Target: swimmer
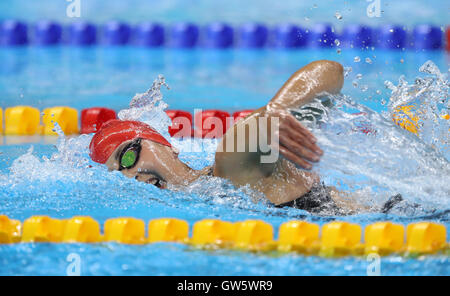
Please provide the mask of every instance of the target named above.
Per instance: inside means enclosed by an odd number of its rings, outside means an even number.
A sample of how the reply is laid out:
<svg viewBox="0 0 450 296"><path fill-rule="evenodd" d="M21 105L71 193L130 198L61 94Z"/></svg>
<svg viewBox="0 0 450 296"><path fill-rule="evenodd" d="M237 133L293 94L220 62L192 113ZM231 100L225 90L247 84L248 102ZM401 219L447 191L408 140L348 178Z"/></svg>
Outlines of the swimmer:
<svg viewBox="0 0 450 296"><path fill-rule="evenodd" d="M119 170L126 176L165 189L168 185L185 186L205 175L220 177L230 180L236 187L249 185L252 189L261 193L276 207L290 206L314 213L349 214L363 209L351 196L323 184L317 174L311 171L313 163L319 162L323 154L314 135L290 113L290 109L299 108L317 98L339 93L344 83L343 68L338 62L323 60L310 63L293 74L270 101L268 104L256 110L244 119L237 122L225 134L219 144L215 156L215 164L198 171L193 169L178 159L178 153L165 138L149 126L141 122L114 120L105 123L94 136L90 144L90 155L93 161L104 164L111 170ZM273 163L261 163L262 151L251 152L248 143L249 134L245 133L245 152L229 152L225 149L227 141L237 140L237 129L252 120L265 117L268 121L278 117L277 131L274 135L278 138L272 149L278 149L279 157ZM390 200L389 209L402 198L398 196ZM269 140L271 134L268 128L266 132ZM258 129L262 128L257 119Z"/></svg>

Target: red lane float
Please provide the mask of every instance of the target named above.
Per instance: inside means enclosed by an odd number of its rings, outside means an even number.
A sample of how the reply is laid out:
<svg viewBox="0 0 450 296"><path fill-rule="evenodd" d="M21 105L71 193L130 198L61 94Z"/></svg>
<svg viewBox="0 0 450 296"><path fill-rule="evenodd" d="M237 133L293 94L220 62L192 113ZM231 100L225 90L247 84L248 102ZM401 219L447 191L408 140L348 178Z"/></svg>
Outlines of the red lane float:
<svg viewBox="0 0 450 296"><path fill-rule="evenodd" d="M193 115L189 112L181 110L167 110L166 113L172 120L172 124L169 128L168 131L171 136L177 138L195 137L206 138L218 138L222 137L226 130L239 120L245 118L255 110L243 110L234 112L232 116L226 111L213 109L195 113L195 127L193 120ZM112 119L117 119L117 113L112 109L101 107L92 107L81 110L80 127L80 134L88 134L97 132L103 124ZM73 125L78 125L78 119L72 116L70 119ZM2 131L2 117L3 113L0 108L0 134ZM45 110L49 115L53 115L56 111L54 107L52 110ZM73 131L69 132L64 130L64 125L62 126L64 133L73 133ZM53 117L49 117L47 121L53 120ZM64 116L65 120L69 120L68 116ZM17 121L22 124L23 120ZM77 127L76 133L79 132Z"/></svg>
<svg viewBox="0 0 450 296"><path fill-rule="evenodd" d="M447 26L446 33L446 50L449 51L450 51L450 25L448 28Z"/></svg>
<svg viewBox="0 0 450 296"><path fill-rule="evenodd" d="M168 131L171 137L179 138L192 137L193 135L192 115L189 112L180 110L165 110L166 114L170 117L172 121L172 125L170 126Z"/></svg>
<svg viewBox="0 0 450 296"><path fill-rule="evenodd" d="M111 109L98 107L83 109L81 115L81 129L80 133L83 134L95 133L104 123L112 119L116 119L117 117L115 111Z"/></svg>
<svg viewBox="0 0 450 296"><path fill-rule="evenodd" d="M234 123L235 121L235 123L241 119L243 119L252 113L255 110L241 110L243 111L238 111L233 113Z"/></svg>
<svg viewBox="0 0 450 296"><path fill-rule="evenodd" d="M371 126L369 122L359 122L359 124L357 128L358 131L368 135L376 135L377 131ZM361 116L359 115L365 116L368 114L364 112L360 112L358 113L354 113L351 115L357 116Z"/></svg>
<svg viewBox="0 0 450 296"><path fill-rule="evenodd" d="M232 125L232 119L229 113L224 111L218 110L203 110L205 111L195 113L195 131L194 133L195 137L208 138L219 138L223 136L228 127Z"/></svg>

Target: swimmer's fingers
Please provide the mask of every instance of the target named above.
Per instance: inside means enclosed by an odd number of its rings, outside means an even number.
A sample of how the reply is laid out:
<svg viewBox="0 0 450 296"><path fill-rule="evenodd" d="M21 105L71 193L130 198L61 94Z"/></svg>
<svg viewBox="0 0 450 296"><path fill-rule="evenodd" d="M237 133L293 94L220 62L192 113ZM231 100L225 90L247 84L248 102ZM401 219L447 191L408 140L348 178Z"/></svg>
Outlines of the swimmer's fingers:
<svg viewBox="0 0 450 296"><path fill-rule="evenodd" d="M279 122L279 125L280 129L292 130L304 135L306 138L311 139L313 143L317 142L317 140L313 134L296 119L293 115L288 112L284 110L285 111L279 111L275 114L271 115L273 117L278 118Z"/></svg>
<svg viewBox="0 0 450 296"><path fill-rule="evenodd" d="M310 144L306 145L301 141L295 141L291 139L288 135L281 135L279 136L280 146L284 146L286 148L292 153L301 158L307 160L311 162L317 162L320 160L320 156L314 152L310 149L307 147L311 145Z"/></svg>
<svg viewBox="0 0 450 296"><path fill-rule="evenodd" d="M279 134L290 138L289 144L285 145L289 148L290 147L296 148L297 147L305 147L319 156L323 155L323 151L316 145L317 140L309 131L298 122L296 124L280 125L280 129Z"/></svg>
<svg viewBox="0 0 450 296"><path fill-rule="evenodd" d="M308 162L318 162L323 152L316 144L317 140L313 134L289 113L285 112L281 112L276 115L280 119L279 126L279 130L275 132L275 143L279 145L274 145L279 150L281 155L295 164L303 168L308 170L312 168L312 165Z"/></svg>
<svg viewBox="0 0 450 296"><path fill-rule="evenodd" d="M309 138L307 138L304 134L300 133L297 131L290 129L289 131L285 132L280 132L280 134L284 135L284 136L289 138L289 144L285 146L296 148L297 147L303 147L308 149L312 152L319 157L323 155L323 151L319 148L313 139ZM288 142L288 140L285 140L285 142Z"/></svg>
<svg viewBox="0 0 450 296"><path fill-rule="evenodd" d="M289 116L286 117L286 120L288 124L293 130L298 132L305 136L306 138L311 139L312 142L315 143L317 142L317 138L305 127L292 115L290 113Z"/></svg>
<svg viewBox="0 0 450 296"><path fill-rule="evenodd" d="M285 147L280 145L278 148L281 155L290 161L297 165L306 170L311 170L312 166L311 164L302 158L293 153Z"/></svg>

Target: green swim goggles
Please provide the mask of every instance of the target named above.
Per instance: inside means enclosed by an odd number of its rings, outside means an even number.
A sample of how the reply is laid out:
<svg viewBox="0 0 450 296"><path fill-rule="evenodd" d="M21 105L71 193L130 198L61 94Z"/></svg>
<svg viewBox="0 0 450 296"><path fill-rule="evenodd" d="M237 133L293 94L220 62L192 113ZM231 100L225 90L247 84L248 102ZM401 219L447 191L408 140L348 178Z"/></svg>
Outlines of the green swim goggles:
<svg viewBox="0 0 450 296"><path fill-rule="evenodd" d="M130 169L134 167L136 164L138 162L141 150L141 138L137 138L137 139L125 146L120 155L119 160L119 171L126 169Z"/></svg>

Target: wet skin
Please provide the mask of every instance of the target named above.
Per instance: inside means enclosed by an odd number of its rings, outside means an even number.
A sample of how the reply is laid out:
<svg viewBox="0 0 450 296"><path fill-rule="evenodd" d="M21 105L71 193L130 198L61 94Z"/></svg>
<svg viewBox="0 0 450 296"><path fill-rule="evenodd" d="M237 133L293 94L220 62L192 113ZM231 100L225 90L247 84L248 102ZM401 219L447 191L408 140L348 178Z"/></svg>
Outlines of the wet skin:
<svg viewBox="0 0 450 296"><path fill-rule="evenodd" d="M317 140L312 133L293 117L289 111L290 108L298 108L310 102L315 98L329 94L336 94L340 92L344 81L343 68L339 63L324 60L314 62L305 66L293 74L267 105L255 111L245 119L238 122L225 134L216 153L214 167L201 170L194 170L179 160L178 153L175 149L147 140L141 140L139 157L134 165L128 168L120 168L120 157L132 141L123 142L109 158L106 164L110 170L120 170L125 175L161 188L167 188L168 184L183 186L212 171L214 176L225 178L231 181L236 186L250 185L250 187L264 194L266 198L276 205L288 202L300 197L310 191L311 187L321 180L318 175L310 171L313 163L320 161L323 152L317 145ZM280 158L273 163L265 164L260 161L261 151L249 152L247 145L245 152L222 152L227 142L236 136L235 129L251 120L259 117L279 118L278 131L273 134L280 140L270 147L279 149ZM331 196L336 200L340 200L336 190ZM270 132L266 134L270 139Z"/></svg>
<svg viewBox="0 0 450 296"><path fill-rule="evenodd" d="M201 170L194 170L179 160L177 151L173 148L148 140L142 139L140 143L141 148L136 162L131 168L120 168L120 157L123 153L135 140L127 141L118 146L106 163L107 167L111 170L120 170L125 176L136 179L156 186L163 189L169 184L179 186L183 186L187 185L205 173Z"/></svg>

